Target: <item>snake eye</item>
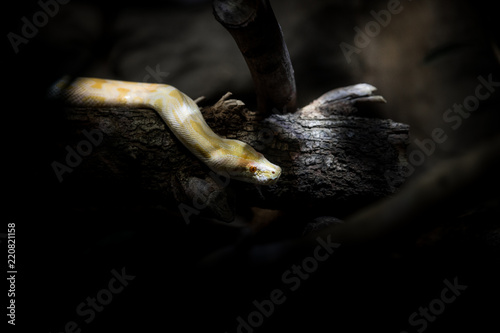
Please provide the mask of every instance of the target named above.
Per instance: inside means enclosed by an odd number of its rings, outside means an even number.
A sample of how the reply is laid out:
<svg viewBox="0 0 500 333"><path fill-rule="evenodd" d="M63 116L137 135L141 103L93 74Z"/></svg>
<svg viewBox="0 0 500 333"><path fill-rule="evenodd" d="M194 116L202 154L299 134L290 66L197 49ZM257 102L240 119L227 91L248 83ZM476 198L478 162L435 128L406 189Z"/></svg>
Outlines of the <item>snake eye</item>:
<svg viewBox="0 0 500 333"><path fill-rule="evenodd" d="M254 166L250 166L249 170L251 173L255 173L257 171L257 167Z"/></svg>

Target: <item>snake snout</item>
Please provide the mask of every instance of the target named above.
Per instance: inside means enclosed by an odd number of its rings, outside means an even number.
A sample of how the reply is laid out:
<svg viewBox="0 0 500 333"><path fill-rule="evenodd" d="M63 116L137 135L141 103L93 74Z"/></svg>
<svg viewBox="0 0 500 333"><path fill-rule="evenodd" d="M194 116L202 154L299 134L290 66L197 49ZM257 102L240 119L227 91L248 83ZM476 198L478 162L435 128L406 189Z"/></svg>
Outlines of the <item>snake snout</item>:
<svg viewBox="0 0 500 333"><path fill-rule="evenodd" d="M270 170L267 173L267 178L265 182L265 185L272 185L276 183L280 177L282 172L282 169L278 166L271 163L269 163L271 166Z"/></svg>

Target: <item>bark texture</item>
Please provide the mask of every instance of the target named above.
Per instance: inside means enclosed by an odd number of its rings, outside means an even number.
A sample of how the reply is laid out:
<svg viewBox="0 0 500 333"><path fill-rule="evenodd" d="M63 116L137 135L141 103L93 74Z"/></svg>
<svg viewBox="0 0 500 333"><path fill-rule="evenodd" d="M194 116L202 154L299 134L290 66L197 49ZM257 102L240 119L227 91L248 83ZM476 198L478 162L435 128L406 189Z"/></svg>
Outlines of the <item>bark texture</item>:
<svg viewBox="0 0 500 333"><path fill-rule="evenodd" d="M201 108L208 123L219 135L244 141L252 145L272 162L282 166L283 172L278 184L271 186L258 186L230 180L222 175L216 175L194 157L174 136L155 111L144 109L133 110L122 108L65 108L66 119L71 125L71 147L77 149L79 144L85 137L83 130L102 133L103 139L76 169L78 175L84 179L111 179L132 183L140 189L160 196L164 202L176 205L188 215L200 213L227 221L233 220L235 206L261 206L269 208L288 208L292 205L329 211L332 215L354 209L366 203L394 193L399 185L403 183L406 163L405 150L408 140L408 126L389 120L360 117L353 115L360 103L380 102L384 99L373 94L374 88L364 83L331 91L309 105L292 114L273 114L262 121L255 111L248 110L242 102L234 99L223 99L211 107ZM73 173L62 175L67 178L75 177ZM60 156L59 161L64 162L64 158Z"/></svg>

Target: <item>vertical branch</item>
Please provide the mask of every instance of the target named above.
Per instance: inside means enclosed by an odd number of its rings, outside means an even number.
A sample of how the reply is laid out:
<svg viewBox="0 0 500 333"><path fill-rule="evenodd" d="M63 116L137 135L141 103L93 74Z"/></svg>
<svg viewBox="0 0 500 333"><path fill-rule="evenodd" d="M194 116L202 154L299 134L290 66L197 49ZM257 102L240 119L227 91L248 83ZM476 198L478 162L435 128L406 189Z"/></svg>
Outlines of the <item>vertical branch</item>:
<svg viewBox="0 0 500 333"><path fill-rule="evenodd" d="M283 34L268 0L213 0L214 16L228 31L232 35L244 57L253 78L257 96L258 109L263 114L268 113L275 108L281 111L293 112L296 108L296 90L294 74L288 50L283 38Z"/></svg>

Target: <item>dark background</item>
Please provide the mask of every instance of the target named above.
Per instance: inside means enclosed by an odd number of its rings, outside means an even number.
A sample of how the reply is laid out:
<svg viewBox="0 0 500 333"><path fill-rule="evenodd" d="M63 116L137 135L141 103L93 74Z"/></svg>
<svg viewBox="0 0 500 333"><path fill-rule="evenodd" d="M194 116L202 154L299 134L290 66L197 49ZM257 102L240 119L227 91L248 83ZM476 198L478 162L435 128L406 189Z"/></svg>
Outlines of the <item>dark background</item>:
<svg viewBox="0 0 500 333"><path fill-rule="evenodd" d="M4 147L4 231L8 222L16 222L17 306L16 320L18 331L61 332L68 321L76 321L84 332L174 331L187 332L236 332L238 318L255 310L252 301L268 299L272 289L288 290L281 277L286 270L311 255L311 251L293 254L271 264L256 263L239 242L247 230L245 223L224 225L199 220L187 226L181 218L132 183L80 184L77 168L69 179L59 184L50 164L65 151L59 139L64 133L58 113L46 106L45 91L60 75L69 74L154 82L148 69L160 68L162 82L176 86L193 98L204 95L213 102L228 90L252 108L255 100L252 82L244 61L229 34L213 18L210 1L72 1L62 6L16 54L6 37L5 41ZM361 332L374 330L388 332L417 332L408 322L408 316L441 295L444 278L468 287L425 331L430 332L490 332L498 330L499 265L498 178L493 178L486 188L465 195L471 198L469 206L455 207L451 198L445 214L441 211L434 221L422 221L423 226L367 244L342 245L294 292L287 291L286 300L255 332ZM362 28L373 19L369 11L387 9L387 1L276 1L272 4L290 52L295 70L300 107L332 88L363 82L376 86L389 103L373 110L375 116L411 124L410 151L415 139L429 138L434 127L450 128L442 120L443 112L473 93L480 75L500 81L498 70L499 31L493 5L485 1L402 1L403 10L348 63L339 46L342 41L354 45L354 27ZM414 175L430 170L440 162L489 141L498 129L498 91L456 130L447 130L449 137ZM74 309L108 285L113 271L123 270L136 277L87 325ZM281 220L253 241L265 243L299 235L306 224L319 216L305 208L302 215ZM37 1L27 1L3 8L7 32L21 33L23 15L30 20L41 8ZM209 253L229 246L235 257L217 265L201 268L195 264Z"/></svg>

